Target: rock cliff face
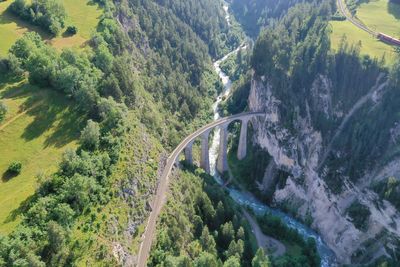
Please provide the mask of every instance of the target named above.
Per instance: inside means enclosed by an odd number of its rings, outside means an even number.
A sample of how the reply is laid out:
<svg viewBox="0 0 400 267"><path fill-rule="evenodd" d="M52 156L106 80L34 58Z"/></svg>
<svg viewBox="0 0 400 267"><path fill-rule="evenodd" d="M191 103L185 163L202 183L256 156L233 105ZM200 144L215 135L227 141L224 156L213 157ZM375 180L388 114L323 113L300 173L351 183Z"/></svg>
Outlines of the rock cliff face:
<svg viewBox="0 0 400 267"><path fill-rule="evenodd" d="M265 77L259 77L253 75L250 94L248 101L250 110L255 111L265 110L267 117L253 122L255 133L253 139L258 145L269 152L278 168L285 170L291 174L283 188L274 190L273 201L276 205L288 204L296 210L300 218L312 217L312 227L318 231L336 254L341 263L366 263L382 255L390 254L396 239L400 236L400 214L388 201L379 200L377 194L370 189L372 182L400 173L400 162L395 160L381 166L375 166L373 171L364 170L364 176L357 180L357 184L352 183L348 176L341 175L342 166L325 164L327 154L332 150L339 159L344 152L331 141L340 137L344 128L352 116L367 105L373 106L378 104L386 85L385 77L380 75L374 87L370 89L368 93L355 101L351 109L345 111L338 100L334 106L332 82L325 76L321 75L316 78L310 91L311 96L306 97L302 102L306 111L300 115L300 107L294 106L289 106L285 103L285 99L277 99L274 95L274 89ZM370 215L366 223L367 229L360 230L354 224L346 211L355 200L369 208ZM316 129L312 117L312 113L320 113L325 119L336 123L337 127L324 135ZM343 185L340 192L334 192L327 184L333 170L339 175ZM290 123L282 121L282 111L290 109L295 115ZM391 131L395 141L399 127L394 127ZM266 175L273 175L273 171L267 170L272 166L266 166ZM274 180L270 177L266 177L268 181Z"/></svg>

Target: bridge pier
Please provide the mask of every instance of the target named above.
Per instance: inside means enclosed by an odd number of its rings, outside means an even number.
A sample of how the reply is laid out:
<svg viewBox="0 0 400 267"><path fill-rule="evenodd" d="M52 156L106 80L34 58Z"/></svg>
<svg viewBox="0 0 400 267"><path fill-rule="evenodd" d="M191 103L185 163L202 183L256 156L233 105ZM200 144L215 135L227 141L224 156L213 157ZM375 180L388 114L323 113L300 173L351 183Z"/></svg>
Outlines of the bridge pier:
<svg viewBox="0 0 400 267"><path fill-rule="evenodd" d="M200 166L205 172L209 174L210 172L209 153L209 135L210 131L206 131L208 132L204 132L201 136L201 155Z"/></svg>
<svg viewBox="0 0 400 267"><path fill-rule="evenodd" d="M241 129L240 133L239 142L237 153L237 157L240 161L241 160L246 157L247 147L247 133L248 123L249 119L246 118L241 120Z"/></svg>
<svg viewBox="0 0 400 267"><path fill-rule="evenodd" d="M227 150L228 132L228 124L222 124L220 127L220 143L218 157L217 166L217 170L222 174L226 171L228 171Z"/></svg>
<svg viewBox="0 0 400 267"><path fill-rule="evenodd" d="M193 141L191 142L186 146L184 150L185 156L185 160L188 164L192 165L193 163L193 158L192 151Z"/></svg>

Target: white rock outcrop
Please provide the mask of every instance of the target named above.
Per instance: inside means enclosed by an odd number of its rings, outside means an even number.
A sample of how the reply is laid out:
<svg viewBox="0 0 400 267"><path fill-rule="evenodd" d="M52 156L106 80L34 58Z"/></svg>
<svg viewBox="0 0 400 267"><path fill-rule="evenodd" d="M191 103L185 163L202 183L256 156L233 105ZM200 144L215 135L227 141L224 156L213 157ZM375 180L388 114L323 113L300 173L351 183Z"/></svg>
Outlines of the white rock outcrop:
<svg viewBox="0 0 400 267"><path fill-rule="evenodd" d="M342 263L351 263L353 253L362 246L364 242L379 235L383 229L396 236L400 237L400 232L397 228L400 223L400 213L385 200L383 205L376 207L377 195L365 187L361 188L346 180L343 192L339 196L332 193L318 171L321 157L324 151L323 138L320 133L313 128L310 117L308 103L306 102L307 115L303 118L298 114L295 122L296 134L291 134L289 130L285 128L280 120L280 109L283 101L275 97L271 87L266 80L253 76L249 98L249 107L251 111L266 111L266 117L253 122L255 130L254 141L262 148L268 151L272 157L277 167L288 171L291 175L287 180L286 186L282 189L275 191L273 199L275 203L290 203L297 208L299 217L305 217L309 213L313 219L312 227L320 233L324 240L336 254L338 259ZM346 115L332 107L331 94L332 83L325 77L320 75L313 84L311 91L312 99L310 105L324 114L327 118L334 117L339 118ZM345 211L355 199L368 206L371 212L368 230L364 232L360 231L351 223L351 219L346 216ZM386 253L384 248L378 253L372 257ZM291 107L296 111L298 107ZM373 179L369 174L368 179ZM377 95L371 92L371 96Z"/></svg>

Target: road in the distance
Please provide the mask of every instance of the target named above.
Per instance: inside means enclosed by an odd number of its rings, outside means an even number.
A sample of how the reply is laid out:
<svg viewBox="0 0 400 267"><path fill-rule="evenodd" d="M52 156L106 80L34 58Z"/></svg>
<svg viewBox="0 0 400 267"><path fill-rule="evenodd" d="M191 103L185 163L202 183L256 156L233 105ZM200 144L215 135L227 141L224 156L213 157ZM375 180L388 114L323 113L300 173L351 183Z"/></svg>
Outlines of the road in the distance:
<svg viewBox="0 0 400 267"><path fill-rule="evenodd" d="M149 256L151 247L155 234L156 225L157 219L165 202L169 179L169 176L175 163L185 147L191 142L201 135L217 126L243 118L263 115L266 113L260 112L248 112L222 118L206 125L185 138L175 149L168 158L163 172L160 178L156 194L154 197L152 204L152 209L143 235L142 236L143 241L142 242L139 250L137 267L145 267Z"/></svg>

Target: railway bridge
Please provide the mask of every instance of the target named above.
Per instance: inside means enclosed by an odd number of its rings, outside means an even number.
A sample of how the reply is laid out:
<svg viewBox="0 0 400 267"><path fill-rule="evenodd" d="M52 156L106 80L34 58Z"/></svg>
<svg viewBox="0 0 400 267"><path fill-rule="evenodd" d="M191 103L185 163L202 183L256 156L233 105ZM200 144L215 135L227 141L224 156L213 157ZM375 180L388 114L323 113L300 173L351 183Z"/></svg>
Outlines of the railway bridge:
<svg viewBox="0 0 400 267"><path fill-rule="evenodd" d="M145 230L142 236L142 241L140 246L138 255L137 266L141 267L145 267L150 251L152 242L154 238L157 219L165 202L169 179L169 176L175 164L179 159L180 154L184 152L186 161L193 164L192 146L197 137L201 137L201 154L200 167L204 169L207 173L210 173L209 150L209 134L216 127L220 127L220 144L218 153L217 170L222 173L228 170L227 153L228 127L232 122L241 121L241 128L237 155L239 160L243 159L246 155L247 145L247 127L250 120L256 117L265 116L265 112L248 112L222 118L208 124L186 137L175 149L168 158L159 182L156 194L151 205L152 209L149 216Z"/></svg>

